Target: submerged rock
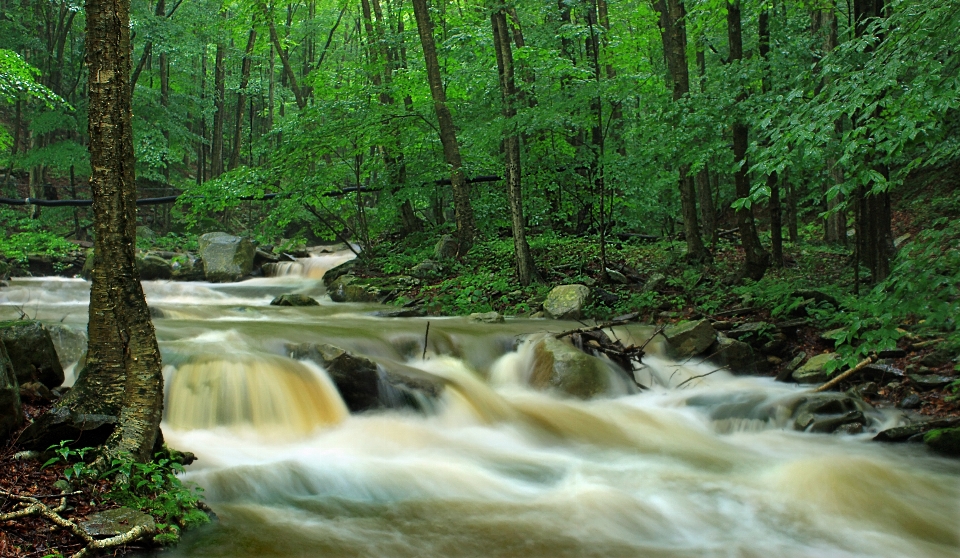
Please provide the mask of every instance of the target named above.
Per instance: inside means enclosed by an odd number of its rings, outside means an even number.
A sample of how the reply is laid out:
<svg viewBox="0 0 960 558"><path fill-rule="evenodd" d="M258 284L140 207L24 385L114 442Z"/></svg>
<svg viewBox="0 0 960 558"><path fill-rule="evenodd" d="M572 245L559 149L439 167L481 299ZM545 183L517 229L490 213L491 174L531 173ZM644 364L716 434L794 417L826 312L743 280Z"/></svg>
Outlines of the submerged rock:
<svg viewBox="0 0 960 558"><path fill-rule="evenodd" d="M717 341L717 333L708 320L702 320L682 322L666 328L663 333L668 343L670 355L677 359L683 359L702 354Z"/></svg>
<svg viewBox="0 0 960 558"><path fill-rule="evenodd" d="M226 282L237 281L252 272L255 253L255 247L249 239L235 236L222 232L212 232L200 236L198 240L200 256L203 261L204 271L206 280L213 282Z"/></svg>
<svg viewBox="0 0 960 558"><path fill-rule="evenodd" d="M3 342L0 340L0 442L3 442L23 424L23 417L18 382Z"/></svg>
<svg viewBox="0 0 960 558"><path fill-rule="evenodd" d="M530 379L531 386L538 389L554 389L576 397L584 399L607 394L610 389L610 368L598 358L587 354L567 343L548 335L534 346L534 367Z"/></svg>
<svg viewBox="0 0 960 558"><path fill-rule="evenodd" d="M284 294L273 299L269 304L273 306L290 306L294 307L311 306L319 306L319 302L309 296L301 294Z"/></svg>
<svg viewBox="0 0 960 558"><path fill-rule="evenodd" d="M757 373L756 360L752 347L749 344L718 334L716 341L708 350L710 360L725 366L732 374L753 374Z"/></svg>
<svg viewBox="0 0 960 558"><path fill-rule="evenodd" d="M44 325L37 321L17 320L0 322L0 339L6 346L7 352L20 385L37 381L52 389L62 384L65 378L64 372L49 332Z"/></svg>
<svg viewBox="0 0 960 558"><path fill-rule="evenodd" d="M412 369L386 370L373 361L362 356L356 356L337 346L326 344L288 344L287 349L289 357L300 360L310 360L324 367L337 388L348 409L354 413L384 408L410 408L423 412L429 411L433 401L439 397L445 385L442 381L425 373L420 374Z"/></svg>
<svg viewBox="0 0 960 558"><path fill-rule="evenodd" d="M572 320L579 319L582 315L583 308L590 302L590 290L586 285L573 284L571 285L560 285L551 290L543 304L543 308L548 317L556 319L568 319Z"/></svg>

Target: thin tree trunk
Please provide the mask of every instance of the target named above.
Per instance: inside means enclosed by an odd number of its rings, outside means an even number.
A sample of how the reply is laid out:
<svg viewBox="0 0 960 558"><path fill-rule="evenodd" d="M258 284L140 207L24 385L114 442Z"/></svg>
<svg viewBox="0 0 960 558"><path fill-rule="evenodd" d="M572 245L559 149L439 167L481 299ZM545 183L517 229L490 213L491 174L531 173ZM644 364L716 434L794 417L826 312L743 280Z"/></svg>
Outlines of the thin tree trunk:
<svg viewBox="0 0 960 558"><path fill-rule="evenodd" d="M450 168L458 238L458 257L464 256L473 245L476 230L472 206L470 200L470 188L463 171L459 146L452 117L446 102L446 97L442 81L433 33L433 26L425 0L413 0L414 11L424 55L429 84L440 129L440 137L446 161Z"/></svg>
<svg viewBox="0 0 960 558"><path fill-rule="evenodd" d="M689 92L689 73L686 54L687 44L685 21L686 15L684 5L681 0L657 0L655 6L660 14L661 34L667 66L673 93L673 101L678 101ZM709 253L702 241L698 222L695 186L689 165L680 165L678 183L687 249L686 259L697 262L709 259Z"/></svg>
<svg viewBox="0 0 960 558"><path fill-rule="evenodd" d="M772 172L767 176L766 183L770 193L769 206L771 229L771 253L772 265L779 268L783 266L782 210L780 199L780 182L776 172ZM770 15L771 9L764 9L759 16L759 54L765 64L765 68L762 89L763 93L769 93L772 88L773 73L770 64ZM764 140L764 147L769 146L769 141Z"/></svg>
<svg viewBox="0 0 960 558"><path fill-rule="evenodd" d="M516 114L515 104L518 100L514 74L514 64L505 10L501 8L491 12L492 29L502 96L502 112L508 127L503 142L505 158L505 173L508 197L510 205L515 253L515 261L519 281L524 287L538 279L535 266L525 234L525 225L521 179L520 136L511 128Z"/></svg>
<svg viewBox="0 0 960 558"><path fill-rule="evenodd" d="M284 74L287 80L287 85L294 94L296 104L300 110L305 109L307 102L304 93L299 86L294 72L290 63L287 51L282 48L276 28L275 22L271 16L265 3L261 3L261 10L268 23L271 41L281 61Z"/></svg>
<svg viewBox="0 0 960 558"><path fill-rule="evenodd" d="M251 28L249 32L244 57L241 66L241 75L239 87L234 131L233 138L233 145L229 162L229 169L233 169L238 166L241 152L243 120L246 101L246 91L249 81L252 63L252 57L257 37L256 28Z"/></svg>
<svg viewBox="0 0 960 558"><path fill-rule="evenodd" d="M701 230L705 239L714 247L718 241L717 212L710 181L709 166L705 164L697 174L695 179L701 219ZM699 76L699 87L701 94L706 92L706 59L703 44L700 40L697 46L696 57Z"/></svg>
<svg viewBox="0 0 960 558"><path fill-rule="evenodd" d="M741 207L736 212L741 241L745 254L745 260L741 275L756 280L761 279L769 265L769 256L761 247L751 207ZM738 119L733 126L733 150L738 169L735 175L736 196L741 199L749 198L751 190L747 172L748 168L746 157L748 142L748 130L745 123ZM738 62L743 59L741 23L740 0L728 1L727 8L728 38L730 49L730 62ZM746 98L746 93L742 92L738 95L737 102L742 103Z"/></svg>
<svg viewBox="0 0 960 558"><path fill-rule="evenodd" d="M214 98L215 112L213 125L211 151L211 168L210 177L214 179L220 176L224 170L224 122L226 117L225 110L225 70L224 66L225 46L221 40L216 47L214 75Z"/></svg>

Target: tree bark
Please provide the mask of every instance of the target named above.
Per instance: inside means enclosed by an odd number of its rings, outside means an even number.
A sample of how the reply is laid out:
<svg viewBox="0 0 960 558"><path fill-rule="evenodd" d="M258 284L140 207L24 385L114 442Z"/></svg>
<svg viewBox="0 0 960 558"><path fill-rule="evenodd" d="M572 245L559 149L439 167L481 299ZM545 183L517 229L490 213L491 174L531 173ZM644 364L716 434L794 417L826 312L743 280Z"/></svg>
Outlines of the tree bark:
<svg viewBox="0 0 960 558"><path fill-rule="evenodd" d="M275 22L271 16L265 3L261 3L261 10L268 23L269 32L271 41L280 59L283 70L283 75L287 78L287 83L294 95L296 104L301 111L305 108L307 104L305 94L299 86L294 72L290 63L288 54L286 50L282 48L276 28Z"/></svg>
<svg viewBox="0 0 960 558"><path fill-rule="evenodd" d="M514 74L514 64L505 9L501 7L491 12L491 19L502 99L502 113L507 123L503 145L505 157L505 174L512 224L517 274L521 285L526 286L538 279L535 266L525 234L525 225L521 178L520 137L512 127L512 121L516 115L515 104L519 101Z"/></svg>
<svg viewBox="0 0 960 558"><path fill-rule="evenodd" d="M241 66L241 76L239 86L235 124L233 138L233 145L228 168L232 170L238 166L240 157L242 140L242 130L246 100L246 89L248 85L251 71L253 51L256 43L257 33L255 28L251 28L249 32L244 57Z"/></svg>
<svg viewBox="0 0 960 558"><path fill-rule="evenodd" d="M767 175L766 184L770 192L769 206L771 229L771 253L772 265L779 268L783 266L782 208L781 207L780 182L776 171ZM773 73L770 64L770 13L772 9L763 9L759 16L759 53L765 65L762 88L764 94L769 93L772 88ZM764 147L769 146L769 141L764 140Z"/></svg>
<svg viewBox="0 0 960 558"><path fill-rule="evenodd" d="M107 457L128 454L138 461L149 461L158 435L163 403L163 384L160 353L135 264L136 195L130 90L130 54L129 0L86 0L86 59L89 71L89 132L92 175L90 181L93 199L96 255L92 278L88 328L88 349L86 363L73 388L55 407L76 413L109 415L117 418L117 425L107 441ZM44 421L42 416L30 428L40 428Z"/></svg>
<svg viewBox="0 0 960 558"><path fill-rule="evenodd" d="M681 0L657 0L655 7L660 14L661 34L667 67L672 89L673 100L677 102L689 93L689 73L686 54L687 42L685 20L686 14L684 5ZM682 163L679 168L679 180L678 184L687 250L686 259L696 262L708 260L709 253L702 241L698 222L695 184L688 165Z"/></svg>
<svg viewBox="0 0 960 558"><path fill-rule="evenodd" d="M762 278L769 264L769 255L762 249L757 232L752 209L744 206L736 211L737 222L745 257L742 275L755 280ZM735 160L738 166L735 176L736 196L741 199L748 198L751 190L748 178L746 155L748 144L748 128L739 117L733 125L733 149ZM728 1L727 8L728 38L730 50L729 62L739 62L743 59L742 44L742 30L740 0ZM746 99L746 93L742 91L738 96L737 103L739 104Z"/></svg>
<svg viewBox="0 0 960 558"><path fill-rule="evenodd" d="M452 116L447 105L439 65L433 33L433 26L425 0L413 0L414 11L424 55L429 84L440 129L440 137L446 161L450 169L456 219L458 242L458 257L464 256L473 245L476 229L470 197L470 188L463 171L461 157Z"/></svg>
<svg viewBox="0 0 960 558"><path fill-rule="evenodd" d="M224 66L225 46L221 40L216 45L214 76L214 99L215 111L211 143L211 151L210 155L211 161L210 178L214 179L220 176L224 170L224 146L223 137L224 121L226 117L225 110L225 70Z"/></svg>
<svg viewBox="0 0 960 558"><path fill-rule="evenodd" d="M825 208L828 213L823 222L824 228L824 241L831 243L846 243L846 219L841 208L844 196L838 195L831 199L826 199L826 192L833 186L840 184L845 180L843 170L838 164L838 160L836 154L830 153L826 158L827 173L829 178L824 187ZM830 5L823 8L814 10L812 14L812 30L815 35L822 35L821 48L816 60L818 66L821 58L835 49L838 44L838 24L834 6ZM838 120L834 125L834 134L838 141L843 132L842 121ZM818 89L831 81L831 77L825 77Z"/></svg>
<svg viewBox="0 0 960 558"><path fill-rule="evenodd" d="M701 229L703 236L711 246L715 246L718 241L717 211L711 186L709 165L705 164L695 178L698 201L701 219ZM706 59L702 40L697 44L696 56L699 78L699 88L701 93L706 93Z"/></svg>

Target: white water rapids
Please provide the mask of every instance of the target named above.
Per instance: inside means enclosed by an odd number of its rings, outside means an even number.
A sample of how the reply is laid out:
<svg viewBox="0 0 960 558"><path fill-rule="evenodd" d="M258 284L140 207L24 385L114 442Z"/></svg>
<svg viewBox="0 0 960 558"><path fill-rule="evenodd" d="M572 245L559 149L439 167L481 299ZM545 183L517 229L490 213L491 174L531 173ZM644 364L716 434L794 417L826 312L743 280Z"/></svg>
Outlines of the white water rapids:
<svg viewBox="0 0 960 558"><path fill-rule="evenodd" d="M719 372L680 388L658 387L637 394L583 401L528 389L530 344L514 347L521 334L571 329L570 323L522 320L492 325L451 318L431 319L427 359L421 359L426 319L372 317L378 305L332 304L317 279L337 255L305 262L286 276L228 284L145 282L148 303L164 317L154 319L164 359L167 394L163 432L170 446L198 455L186 478L201 485L220 521L186 534L181 545L162 554L171 557L421 557L822 557L960 557L960 463L930 455L922 447L881 445L870 441L871 434L844 436L793 432L776 418L717 417L722 406L762 405L796 396L797 387ZM331 343L387 366L412 367L443 379L447 386L431 414L392 410L350 415L322 367L286 357L287 343ZM26 315L66 331L84 330L89 284L82 280L16 279L0 290L0 320ZM645 358L647 379L669 386L712 369L696 364L678 365L652 354ZM295 291L320 299L320 307L284 308L267 305L274 296ZM897 415L877 415L878 424L893 426ZM648 329L619 332L642 338Z"/></svg>

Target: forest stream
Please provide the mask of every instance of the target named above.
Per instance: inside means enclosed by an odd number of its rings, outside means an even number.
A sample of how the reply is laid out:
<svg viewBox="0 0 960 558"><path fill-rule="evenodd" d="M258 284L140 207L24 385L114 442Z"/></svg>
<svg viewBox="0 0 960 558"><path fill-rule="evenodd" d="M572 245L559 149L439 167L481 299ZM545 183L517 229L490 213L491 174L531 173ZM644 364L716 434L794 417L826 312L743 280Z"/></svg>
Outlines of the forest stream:
<svg viewBox="0 0 960 558"><path fill-rule="evenodd" d="M791 430L782 409L804 389L765 378L735 375L703 363L670 361L655 338L634 377L644 390L611 364L606 396L583 401L529 388L537 357L531 345L541 335L581 327L575 322L511 319L499 324L475 323L463 318L378 318L379 304L333 304L319 279L325 270L349 258L339 253L302 260L281 276L226 283L144 282L163 356L166 393L163 433L169 446L198 455L185 477L201 486L219 521L186 533L180 545L161 554L170 557L364 556L535 557L869 556L952 557L960 556L960 465L915 445L885 445L870 441L878 430L897 425L897 413L868 410L869 428L857 435L813 434ZM395 372L444 386L436 397L380 386L384 409L352 415L323 366L290 358L292 347L326 342L375 362L382 377ZM0 294L0 320L26 316L84 331L90 283L77 279L14 279ZM320 306L270 307L272 298L291 292L317 298ZM613 330L615 337L643 344L654 329L637 325Z"/></svg>

